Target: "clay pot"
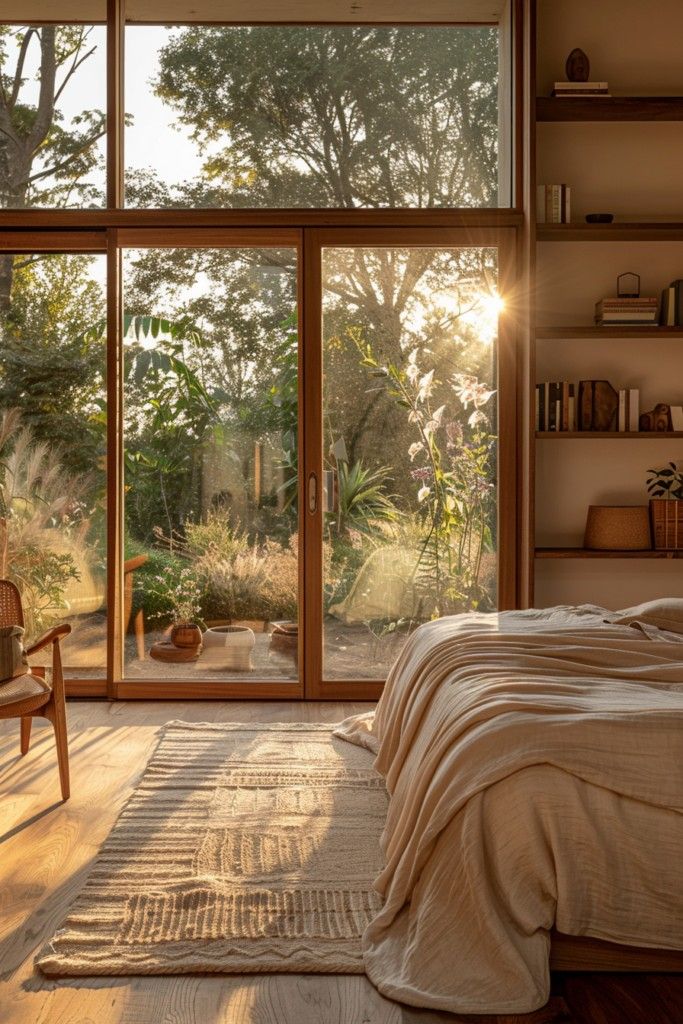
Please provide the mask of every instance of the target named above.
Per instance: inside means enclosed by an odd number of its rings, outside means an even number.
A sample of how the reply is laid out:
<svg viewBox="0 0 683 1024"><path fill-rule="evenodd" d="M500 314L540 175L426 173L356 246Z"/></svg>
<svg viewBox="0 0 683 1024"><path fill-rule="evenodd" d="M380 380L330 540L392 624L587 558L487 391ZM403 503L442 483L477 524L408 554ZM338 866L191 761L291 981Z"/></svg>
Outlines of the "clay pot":
<svg viewBox="0 0 683 1024"><path fill-rule="evenodd" d="M190 623L179 623L174 626L171 632L171 641L175 647L184 648L198 647L202 642L202 633L200 629L196 624Z"/></svg>
<svg viewBox="0 0 683 1024"><path fill-rule="evenodd" d="M224 625L207 629L203 635L204 652L202 662L206 667L218 670L247 671L253 671L252 654L255 643L254 632L248 627L229 625Z"/></svg>

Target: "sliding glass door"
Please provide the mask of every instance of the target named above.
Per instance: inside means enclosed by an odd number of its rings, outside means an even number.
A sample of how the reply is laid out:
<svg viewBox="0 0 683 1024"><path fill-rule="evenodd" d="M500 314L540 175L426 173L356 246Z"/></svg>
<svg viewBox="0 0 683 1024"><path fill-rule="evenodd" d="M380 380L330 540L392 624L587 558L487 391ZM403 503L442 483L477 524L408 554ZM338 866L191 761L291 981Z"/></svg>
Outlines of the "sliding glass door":
<svg viewBox="0 0 683 1024"><path fill-rule="evenodd" d="M513 508L510 502L515 421L509 369L515 364L503 311L513 265L505 233L405 231L321 232L317 237L315 331L321 407L310 414L310 430L317 443L309 471L321 480L316 529L319 564L309 578L311 588L321 576L308 626L316 640L311 655L316 670L308 691L318 696L375 694L412 631L430 619L470 611L489 611L512 604L510 565L513 558ZM502 555L507 573L499 572Z"/></svg>
<svg viewBox="0 0 683 1024"><path fill-rule="evenodd" d="M192 233L179 235L178 244L165 245L130 232L134 244L123 246L121 265L123 299L121 329L123 409L122 486L122 680L116 690L133 694L143 688L146 695L201 692L247 695L264 683L276 684L275 695L296 696L299 692L299 375L298 236L291 231L279 237L247 232Z"/></svg>

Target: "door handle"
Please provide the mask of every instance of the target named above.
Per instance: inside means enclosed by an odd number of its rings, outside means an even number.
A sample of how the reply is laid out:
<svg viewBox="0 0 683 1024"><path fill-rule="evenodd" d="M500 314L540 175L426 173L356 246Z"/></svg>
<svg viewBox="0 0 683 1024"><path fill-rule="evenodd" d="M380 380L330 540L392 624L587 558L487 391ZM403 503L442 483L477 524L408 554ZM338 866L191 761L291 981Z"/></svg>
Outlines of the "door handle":
<svg viewBox="0 0 683 1024"><path fill-rule="evenodd" d="M313 515L317 512L317 494L318 490L317 483L317 477L315 473L310 473L308 483L308 509L310 514Z"/></svg>

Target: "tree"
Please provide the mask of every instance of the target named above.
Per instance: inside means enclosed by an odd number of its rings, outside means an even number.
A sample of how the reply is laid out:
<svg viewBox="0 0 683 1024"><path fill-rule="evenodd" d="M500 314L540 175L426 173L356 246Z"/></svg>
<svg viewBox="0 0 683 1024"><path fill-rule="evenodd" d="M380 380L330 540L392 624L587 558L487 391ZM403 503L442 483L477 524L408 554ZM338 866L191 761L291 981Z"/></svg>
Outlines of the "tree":
<svg viewBox="0 0 683 1024"><path fill-rule="evenodd" d="M201 27L183 29L162 49L155 87L158 95L175 109L205 158L206 205L255 206L411 207L486 206L497 204L497 102L498 52L497 31L491 28L263 27ZM214 201L219 190L224 203Z"/></svg>
<svg viewBox="0 0 683 1024"><path fill-rule="evenodd" d="M98 110L84 110L65 128L59 106L60 100L84 63L91 58L97 48L91 44L92 28L78 25L62 26L51 25L14 27L0 25L0 208L24 208L28 206L49 206L85 205L102 201L101 190L84 180L101 161L95 144L105 133L105 114ZM15 260L11 255L0 256L0 316L9 308ZM39 66L37 92L27 74L33 47L39 50Z"/></svg>
<svg viewBox="0 0 683 1024"><path fill-rule="evenodd" d="M82 255L50 254L39 260L27 260L14 276L10 306L0 327L0 408L21 408L23 421L32 431L36 439L60 450L61 460L71 475L90 474L105 452L104 426L99 415L105 387L105 347L103 339L89 338L86 332L104 315L105 304L102 286L92 275L94 258Z"/></svg>

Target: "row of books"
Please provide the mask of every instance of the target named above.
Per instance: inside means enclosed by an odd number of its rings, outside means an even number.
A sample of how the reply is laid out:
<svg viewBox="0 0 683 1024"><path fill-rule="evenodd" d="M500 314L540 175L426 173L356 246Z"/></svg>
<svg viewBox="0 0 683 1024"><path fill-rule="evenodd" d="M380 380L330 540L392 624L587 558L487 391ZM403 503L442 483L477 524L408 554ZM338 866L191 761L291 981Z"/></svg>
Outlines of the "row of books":
<svg viewBox="0 0 683 1024"><path fill-rule="evenodd" d="M576 421L576 412L575 385L569 381L540 382L536 387L535 404L535 419L537 431L573 431L577 430Z"/></svg>
<svg viewBox="0 0 683 1024"><path fill-rule="evenodd" d="M595 324L601 326L620 326L658 324L658 301L656 297L616 297L614 298L604 298L595 303Z"/></svg>
<svg viewBox="0 0 683 1024"><path fill-rule="evenodd" d="M537 431L576 431L582 428L577 416L576 391L574 383L566 381L554 381L537 383L535 398L535 422ZM639 388L620 389L618 393L617 430L621 432L638 432L640 411ZM683 407L680 414L683 418Z"/></svg>
<svg viewBox="0 0 683 1024"><path fill-rule="evenodd" d="M683 326L683 279L676 279L666 288L662 292L660 317L659 321L662 326Z"/></svg>
<svg viewBox="0 0 683 1024"><path fill-rule="evenodd" d="M570 209L571 195L571 187L565 184L537 185L537 201L536 218L538 223L570 223L571 213Z"/></svg>
<svg viewBox="0 0 683 1024"><path fill-rule="evenodd" d="M585 98L610 96L608 82L585 82L555 81L552 93L552 97L564 97L568 98L577 97Z"/></svg>

